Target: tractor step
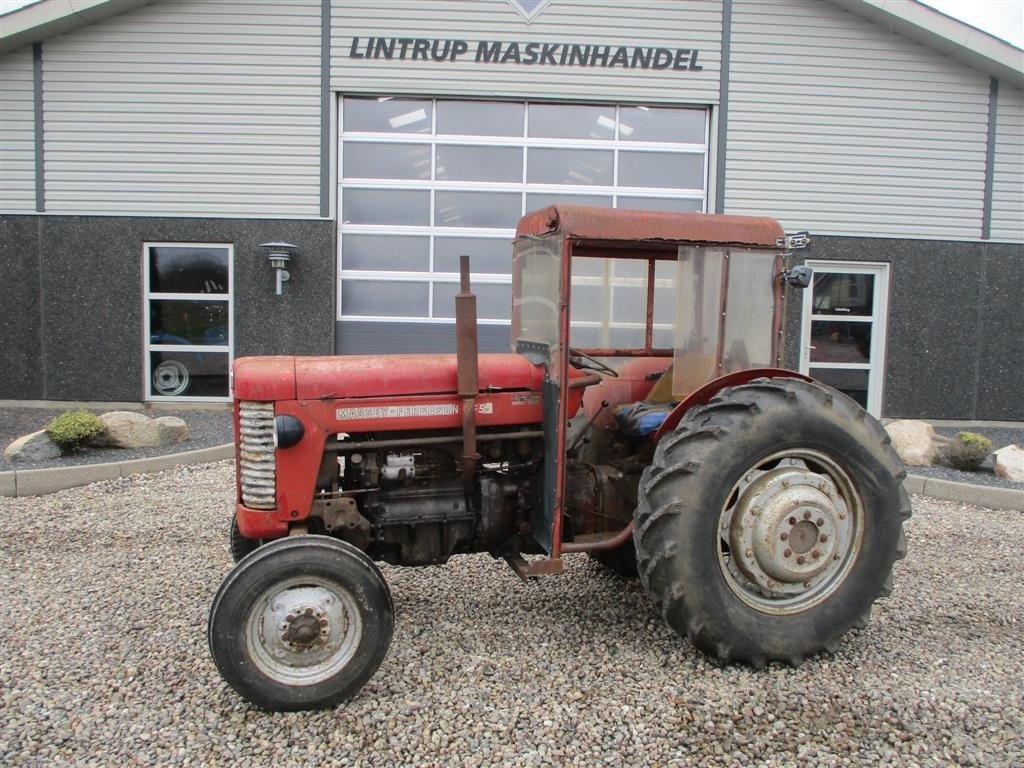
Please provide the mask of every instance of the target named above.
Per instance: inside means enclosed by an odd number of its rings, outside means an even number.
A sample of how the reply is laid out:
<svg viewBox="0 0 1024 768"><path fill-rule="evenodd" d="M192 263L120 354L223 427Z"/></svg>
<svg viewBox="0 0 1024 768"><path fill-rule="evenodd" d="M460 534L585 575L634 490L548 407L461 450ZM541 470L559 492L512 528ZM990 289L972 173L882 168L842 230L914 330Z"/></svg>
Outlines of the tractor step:
<svg viewBox="0 0 1024 768"><path fill-rule="evenodd" d="M516 574L526 583L538 579L542 576L561 573L565 568L561 559L542 558L532 561L528 561L520 555L515 555L505 555L504 558Z"/></svg>

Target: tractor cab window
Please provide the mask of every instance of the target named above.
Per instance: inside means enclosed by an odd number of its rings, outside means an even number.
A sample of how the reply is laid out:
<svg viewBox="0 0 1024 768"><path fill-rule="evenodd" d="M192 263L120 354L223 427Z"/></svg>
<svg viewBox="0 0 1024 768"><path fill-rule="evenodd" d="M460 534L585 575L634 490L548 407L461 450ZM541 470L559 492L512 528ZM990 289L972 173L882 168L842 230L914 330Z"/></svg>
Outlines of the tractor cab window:
<svg viewBox="0 0 1024 768"><path fill-rule="evenodd" d="M741 370L772 365L773 316L775 304L774 276L776 256L774 251L683 245L678 250L678 302L676 306L676 338L673 370L673 394L681 398L718 376Z"/></svg>

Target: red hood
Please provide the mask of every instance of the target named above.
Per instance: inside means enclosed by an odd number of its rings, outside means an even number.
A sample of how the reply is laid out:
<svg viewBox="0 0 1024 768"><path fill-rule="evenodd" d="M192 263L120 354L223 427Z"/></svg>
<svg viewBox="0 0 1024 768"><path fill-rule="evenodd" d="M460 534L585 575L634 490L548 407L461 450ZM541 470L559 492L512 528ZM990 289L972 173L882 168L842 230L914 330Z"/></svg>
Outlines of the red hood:
<svg viewBox="0 0 1024 768"><path fill-rule="evenodd" d="M375 397L397 395L457 393L457 363L455 354L434 355L398 355L299 357L252 357L236 359L234 369L234 396L239 399L272 400ZM530 363L521 354L481 354L478 363L480 391L517 390L539 391L543 378L543 369Z"/></svg>

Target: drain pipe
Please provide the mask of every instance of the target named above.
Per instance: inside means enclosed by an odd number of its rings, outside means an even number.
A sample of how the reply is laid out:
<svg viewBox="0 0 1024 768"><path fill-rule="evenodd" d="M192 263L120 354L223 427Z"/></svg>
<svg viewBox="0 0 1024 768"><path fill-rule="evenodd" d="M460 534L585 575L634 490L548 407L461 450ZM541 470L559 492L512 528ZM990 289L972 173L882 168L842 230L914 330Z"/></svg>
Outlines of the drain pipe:
<svg viewBox="0 0 1024 768"><path fill-rule="evenodd" d="M455 298L457 373L458 394L462 404L463 426L463 461L460 475L464 482L470 482L475 474L477 459L475 410L476 398L479 391L478 374L478 350L476 296L471 292L469 255L460 255L460 291Z"/></svg>

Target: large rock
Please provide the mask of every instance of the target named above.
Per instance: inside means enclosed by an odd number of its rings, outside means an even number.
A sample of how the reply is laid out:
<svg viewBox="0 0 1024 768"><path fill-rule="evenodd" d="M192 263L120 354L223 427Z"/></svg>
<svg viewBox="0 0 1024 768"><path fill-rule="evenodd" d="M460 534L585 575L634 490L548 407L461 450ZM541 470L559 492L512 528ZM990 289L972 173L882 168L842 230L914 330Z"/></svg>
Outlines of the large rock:
<svg viewBox="0 0 1024 768"><path fill-rule="evenodd" d="M161 445L159 427L154 420L138 412L122 411L106 412L99 417L105 428L104 433L94 443L103 447L125 448L129 449L134 448L153 447Z"/></svg>
<svg viewBox="0 0 1024 768"><path fill-rule="evenodd" d="M887 425L886 429L892 439L892 446L904 464L912 466L930 466L938 463L939 453L936 445L934 428L926 422L915 420L898 420Z"/></svg>
<svg viewBox="0 0 1024 768"><path fill-rule="evenodd" d="M993 468L996 475L1004 479L1016 482L1024 483L1024 449L1021 445L1011 444L997 450L993 454Z"/></svg>
<svg viewBox="0 0 1024 768"><path fill-rule="evenodd" d="M161 445L170 445L185 442L189 436L189 430L185 421L181 418L170 416L163 416L153 420L157 428Z"/></svg>
<svg viewBox="0 0 1024 768"><path fill-rule="evenodd" d="M61 454L61 450L48 436L44 429L20 437L8 445L3 452L4 457L12 461L32 461L58 458Z"/></svg>

